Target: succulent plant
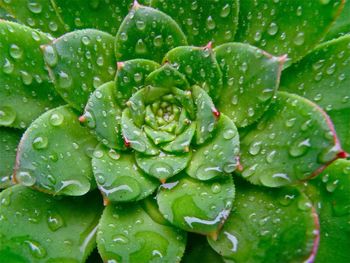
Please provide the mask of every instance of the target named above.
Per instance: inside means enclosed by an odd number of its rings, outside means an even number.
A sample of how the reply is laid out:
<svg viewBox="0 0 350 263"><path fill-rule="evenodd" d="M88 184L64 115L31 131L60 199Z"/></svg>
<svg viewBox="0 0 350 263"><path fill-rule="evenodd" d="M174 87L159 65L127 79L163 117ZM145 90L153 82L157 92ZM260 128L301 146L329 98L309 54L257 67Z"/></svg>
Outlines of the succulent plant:
<svg viewBox="0 0 350 263"><path fill-rule="evenodd" d="M0 0L0 189L0 262L38 262L286 262L350 262L350 162L347 153L350 149L350 36L349 1L339 0L244 0L187 1L177 0L144 0L139 3L126 0L51 0Z"/></svg>

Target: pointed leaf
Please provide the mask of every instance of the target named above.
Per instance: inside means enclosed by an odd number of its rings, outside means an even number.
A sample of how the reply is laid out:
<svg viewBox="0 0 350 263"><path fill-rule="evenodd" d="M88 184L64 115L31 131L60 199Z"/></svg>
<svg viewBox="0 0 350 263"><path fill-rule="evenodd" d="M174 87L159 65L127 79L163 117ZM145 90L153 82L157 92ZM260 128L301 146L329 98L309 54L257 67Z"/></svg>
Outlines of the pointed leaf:
<svg viewBox="0 0 350 263"><path fill-rule="evenodd" d="M320 242L318 252L317 251L315 262L319 263L334 262L348 262L350 259L350 255L348 252L350 241L350 227L349 223L350 217L350 160L337 160L320 174L315 180L309 181L307 188L310 197L318 211L320 220Z"/></svg>
<svg viewBox="0 0 350 263"><path fill-rule="evenodd" d="M151 59L157 62L161 62L164 55L174 47L187 44L186 38L180 28L172 18L162 12L152 8L143 6L140 5L136 2L129 14L125 18L118 31L116 38L115 53L118 61L123 61L135 58L140 58Z"/></svg>
<svg viewBox="0 0 350 263"><path fill-rule="evenodd" d="M267 109L271 102L271 100L276 93L282 68L284 57L278 58L250 45L238 43L228 43L215 48L215 53L223 74L223 94L218 101L218 109L232 119L238 127L243 127L257 121Z"/></svg>
<svg viewBox="0 0 350 263"><path fill-rule="evenodd" d="M232 173L236 168L238 164L239 144L239 135L237 129L231 119L222 114L219 119L216 131L213 134L213 139L197 148L193 155L191 162L187 168L186 171L190 176L200 180L209 180L213 178L218 177Z"/></svg>
<svg viewBox="0 0 350 263"><path fill-rule="evenodd" d="M50 81L40 49L40 45L49 43L50 39L44 34L19 24L2 20L0 22L0 65L1 69L0 74L0 126L7 126L19 128L25 128L36 118L48 109L53 108L63 103Z"/></svg>
<svg viewBox="0 0 350 263"><path fill-rule="evenodd" d="M182 28L188 38L189 45L198 45L196 46L204 45L211 41L216 45L217 45L227 42L233 41L235 34L238 22L239 0L217 0L213 2L203 1L170 0L153 0L151 3L152 6L170 15Z"/></svg>
<svg viewBox="0 0 350 263"><path fill-rule="evenodd" d="M345 1L341 0L309 1L299 0L267 1L245 0L240 2L239 25L236 39L240 42L246 42L261 48L274 55L281 55L288 54L288 56L293 62L299 60L309 52L324 37L332 23L339 15L343 7Z"/></svg>
<svg viewBox="0 0 350 263"><path fill-rule="evenodd" d="M99 189L106 200L113 202L138 201L153 193L159 184L155 179L146 175L136 166L136 162L133 154L115 151L100 144L96 149L92 161L94 175Z"/></svg>
<svg viewBox="0 0 350 263"><path fill-rule="evenodd" d="M90 134L88 129L81 126L78 120L78 116L67 106L63 106L46 112L33 122L24 134L18 147L15 172L15 181L26 186L30 186L41 191L53 194L78 196L86 194L93 186L93 176L90 156L97 143L94 137Z"/></svg>
<svg viewBox="0 0 350 263"><path fill-rule="evenodd" d="M84 108L89 96L91 92L103 83L113 80L115 72L115 60L113 56L114 41L114 37L101 31L89 29L70 32L53 41L50 45L43 46L43 52L45 61L49 68L50 75L54 82L56 90L63 98L69 104L76 109L80 111Z"/></svg>
<svg viewBox="0 0 350 263"><path fill-rule="evenodd" d="M150 73L159 68L159 64L150 60L140 59L135 59L123 62L118 62L118 68L116 76L116 98L118 102L121 107L125 107L125 105L128 99L145 84L145 80Z"/></svg>
<svg viewBox="0 0 350 263"><path fill-rule="evenodd" d="M0 7L2 7L9 13L19 21L24 24L32 28L38 29L44 32L50 33L53 36L59 36L63 34L67 31L61 17L58 14L53 1L41 0L32 1L24 0L0 0Z"/></svg>
<svg viewBox="0 0 350 263"><path fill-rule="evenodd" d="M95 193L79 198L56 198L40 192L18 185L5 190L0 195L1 202L0 207L0 215L1 219L0 230L0 257L3 262L11 262L15 263L30 262L85 262L88 256L95 246L95 235L99 217L102 211L101 201Z"/></svg>
<svg viewBox="0 0 350 263"><path fill-rule="evenodd" d="M189 84L185 76L168 63L166 63L160 68L151 73L147 78L146 81L147 84L150 85L157 87L161 87L170 88L176 87L183 90L186 90L190 88Z"/></svg>
<svg viewBox="0 0 350 263"><path fill-rule="evenodd" d="M350 94L349 90L350 84L350 35L322 44L319 46L298 63L292 66L283 72L281 84L283 90L293 93L295 93L312 100L324 109L330 115L341 142L345 150L350 151Z"/></svg>
<svg viewBox="0 0 350 263"><path fill-rule="evenodd" d="M179 173L186 168L190 161L192 156L192 152L188 152L180 154L170 154L161 152L160 155L154 156L147 156L136 152L136 161L139 167L145 172L149 175L154 177L158 179L163 182L169 178Z"/></svg>
<svg viewBox="0 0 350 263"><path fill-rule="evenodd" d="M227 218L231 210L235 192L232 177L229 177L209 182L199 181L185 175L173 179L170 183L162 185L157 196L157 200L160 211L167 220L177 227L190 232L205 234L215 234L219 229Z"/></svg>
<svg viewBox="0 0 350 263"><path fill-rule="evenodd" d="M156 222L147 214L141 206L136 203L124 205L111 205L107 206L100 221L97 237L98 248L104 262L129 262L134 263L141 262L179 262L185 250L186 238L186 233L173 227L163 225ZM135 222L131 227L130 222Z"/></svg>
<svg viewBox="0 0 350 263"><path fill-rule="evenodd" d="M0 127L0 154L1 158L0 165L0 189L9 187L12 183L11 182L16 155L17 146L20 140L22 134L21 130L12 129L4 127Z"/></svg>
<svg viewBox="0 0 350 263"><path fill-rule="evenodd" d="M192 122L187 128L172 141L165 145L160 147L165 151L168 152L177 153L181 153L188 152L192 139L194 136L196 128L196 122Z"/></svg>
<svg viewBox="0 0 350 263"><path fill-rule="evenodd" d="M192 47L188 46L182 47L178 47L168 52L163 60L164 62L168 62L174 66L178 71L185 75L190 85L198 85L205 90L214 101L217 101L221 94L222 88L222 74L218 63L216 59L213 51L209 45L205 47Z"/></svg>
<svg viewBox="0 0 350 263"><path fill-rule="evenodd" d="M159 131L151 128L147 126L145 126L144 129L145 132L150 139L157 145L161 144L162 143L170 142L174 140L176 136L174 134L164 131Z"/></svg>
<svg viewBox="0 0 350 263"><path fill-rule="evenodd" d="M141 152L147 155L157 155L159 152L155 145L151 142L141 129L136 125L135 124L131 116L130 110L128 108L123 111L122 116L122 132L127 145L128 146L132 148L138 152Z"/></svg>
<svg viewBox="0 0 350 263"><path fill-rule="evenodd" d="M282 262L314 262L311 258L313 250L317 249L318 233L318 220L311 203L307 198L296 189L292 188L272 189L266 189L239 182L237 185L237 192L233 210L220 232L217 240L208 237L208 241L212 248L224 257L225 261L236 262Z"/></svg>
<svg viewBox="0 0 350 263"><path fill-rule="evenodd" d="M121 126L121 119L122 111L119 105L115 101L115 82L109 82L102 85L98 88L91 94L87 104L85 108L84 115L79 119L83 122L86 122L86 125L94 131L97 139L107 146L111 148L122 150L125 149L124 142L122 137Z"/></svg>
<svg viewBox="0 0 350 263"><path fill-rule="evenodd" d="M255 129L250 129L241 141L241 160L243 168L242 176L254 184L258 184L270 187L277 187L294 183L305 180L317 174L342 153L340 146L329 117L315 104L299 96L283 92L278 92L276 101L265 114Z"/></svg>
<svg viewBox="0 0 350 263"><path fill-rule="evenodd" d="M325 38L327 40L329 40L337 38L346 34L350 34L350 15L349 17L350 9L350 2L345 0L345 4L343 9L340 15L330 29Z"/></svg>

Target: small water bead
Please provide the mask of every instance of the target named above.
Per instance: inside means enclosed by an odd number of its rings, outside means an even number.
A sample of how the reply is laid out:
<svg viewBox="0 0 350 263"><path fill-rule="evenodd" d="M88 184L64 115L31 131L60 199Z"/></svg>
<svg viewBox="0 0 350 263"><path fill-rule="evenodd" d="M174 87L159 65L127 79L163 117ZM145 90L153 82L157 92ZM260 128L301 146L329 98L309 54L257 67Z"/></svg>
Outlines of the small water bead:
<svg viewBox="0 0 350 263"><path fill-rule="evenodd" d="M259 153L261 150L261 146L262 142L258 141L259 142L253 142L251 143L249 148L248 150L251 155L255 155L259 154Z"/></svg>
<svg viewBox="0 0 350 263"><path fill-rule="evenodd" d="M22 185L27 186L33 186L36 182L36 178L32 176L30 172L28 171L20 171L20 172L16 174L16 178Z"/></svg>
<svg viewBox="0 0 350 263"><path fill-rule="evenodd" d="M140 20L139 20L137 21L136 22L136 26L138 30L143 31L146 27L146 25L144 21Z"/></svg>
<svg viewBox="0 0 350 263"><path fill-rule="evenodd" d="M83 36L81 39L82 43L87 46L88 45L91 43L91 40L89 36Z"/></svg>
<svg viewBox="0 0 350 263"><path fill-rule="evenodd" d="M305 38L304 34L303 32L299 32L295 37L293 42L294 42L295 45L300 46L304 44Z"/></svg>
<svg viewBox="0 0 350 263"><path fill-rule="evenodd" d="M64 119L64 117L61 113L57 112L53 113L52 113L49 119L50 124L53 126L59 126L63 123Z"/></svg>
<svg viewBox="0 0 350 263"><path fill-rule="evenodd" d="M5 58L3 66L3 72L6 74L11 74L14 70L14 65L11 61L6 58Z"/></svg>
<svg viewBox="0 0 350 263"><path fill-rule="evenodd" d="M143 40L141 39L139 39L136 44L135 48L135 52L138 54L144 54L148 52L147 47Z"/></svg>
<svg viewBox="0 0 350 263"><path fill-rule="evenodd" d="M163 162L155 162L150 168L150 174L151 174L158 178L162 179L171 177L174 173L174 171L172 167L167 164Z"/></svg>
<svg viewBox="0 0 350 263"><path fill-rule="evenodd" d="M214 183L211 187L211 191L215 194L222 192L221 191L221 185L218 183Z"/></svg>
<svg viewBox="0 0 350 263"><path fill-rule="evenodd" d="M216 26L216 24L212 17L213 16L210 16L207 18L206 25L209 30L214 30Z"/></svg>
<svg viewBox="0 0 350 263"><path fill-rule="evenodd" d="M112 237L113 242L119 243L121 244L125 244L129 243L129 240L125 235L119 234Z"/></svg>
<svg viewBox="0 0 350 263"><path fill-rule="evenodd" d="M114 150L115 149L110 149L108 153L108 155L111 159L116 160L120 159L121 155Z"/></svg>
<svg viewBox="0 0 350 263"><path fill-rule="evenodd" d="M16 113L11 107L5 106L0 106L0 125L7 126L13 124L16 118Z"/></svg>
<svg viewBox="0 0 350 263"><path fill-rule="evenodd" d="M22 57L23 55L23 51L20 47L15 44L12 44L10 47L10 56L15 59L18 59Z"/></svg>
<svg viewBox="0 0 350 263"><path fill-rule="evenodd" d="M221 10L220 15L222 18L226 18L230 13L231 12L231 8L229 4L226 4Z"/></svg>
<svg viewBox="0 0 350 263"><path fill-rule="evenodd" d="M267 31L269 35L273 36L277 34L278 30L278 25L276 23L272 22L269 26Z"/></svg>
<svg viewBox="0 0 350 263"><path fill-rule="evenodd" d="M35 14L40 14L42 11L42 6L41 4L36 2L32 2L28 1L27 6L30 11Z"/></svg>
<svg viewBox="0 0 350 263"><path fill-rule="evenodd" d="M306 140L298 141L294 142L289 148L289 154L293 157L299 157L305 155L310 148L311 146L310 139L304 139Z"/></svg>
<svg viewBox="0 0 350 263"><path fill-rule="evenodd" d="M34 149L39 150L47 148L48 142L48 138L45 136L38 136L34 138L32 142L32 145Z"/></svg>
<svg viewBox="0 0 350 263"><path fill-rule="evenodd" d="M58 86L61 88L68 88L72 86L72 80L71 76L68 73L61 71L58 74Z"/></svg>
<svg viewBox="0 0 350 263"><path fill-rule="evenodd" d="M62 227L64 226L64 221L61 215L56 211L48 211L47 218L47 223L49 227L52 231L56 231Z"/></svg>
<svg viewBox="0 0 350 263"><path fill-rule="evenodd" d="M99 150L95 150L97 151L94 151L93 156L96 158L101 159L104 155L103 151Z"/></svg>
<svg viewBox="0 0 350 263"><path fill-rule="evenodd" d="M27 245L31 254L34 258L40 259L45 257L47 253L45 249L39 242L31 240L25 240L23 243Z"/></svg>
<svg viewBox="0 0 350 263"><path fill-rule="evenodd" d="M339 180L334 180L336 181L331 181L327 182L326 186L326 190L331 193L335 191L338 186Z"/></svg>
<svg viewBox="0 0 350 263"><path fill-rule="evenodd" d="M32 74L31 76L28 72L24 71L20 71L20 74L22 82L25 85L30 85L32 83L33 79Z"/></svg>

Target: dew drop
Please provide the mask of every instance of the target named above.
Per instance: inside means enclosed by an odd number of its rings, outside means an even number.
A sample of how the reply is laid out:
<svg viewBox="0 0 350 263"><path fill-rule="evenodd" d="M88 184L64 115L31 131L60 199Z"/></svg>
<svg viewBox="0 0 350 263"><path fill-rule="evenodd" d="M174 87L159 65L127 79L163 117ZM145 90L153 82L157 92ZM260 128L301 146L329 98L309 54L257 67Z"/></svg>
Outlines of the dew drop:
<svg viewBox="0 0 350 263"><path fill-rule="evenodd" d="M43 149L45 149L46 148L48 144L48 140L47 137L43 136L38 136L33 139L32 144L33 148L38 150Z"/></svg>
<svg viewBox="0 0 350 263"><path fill-rule="evenodd" d="M18 46L16 44L12 44L10 47L10 56L15 59L17 59L21 58L23 54L23 50Z"/></svg>
<svg viewBox="0 0 350 263"><path fill-rule="evenodd" d="M65 72L61 71L58 74L58 85L59 87L64 89L67 88L71 87L72 83L72 79L70 75Z"/></svg>
<svg viewBox="0 0 350 263"><path fill-rule="evenodd" d="M38 14L42 12L42 6L41 4L36 2L31 2L29 0L27 6L30 11L35 14Z"/></svg>
<svg viewBox="0 0 350 263"><path fill-rule="evenodd" d="M230 14L231 10L230 6L231 5L227 4L221 9L220 15L223 19L224 18L228 16Z"/></svg>
<svg viewBox="0 0 350 263"><path fill-rule="evenodd" d="M6 74L11 74L13 72L14 68L14 64L10 62L6 57L5 60L5 61L3 65L3 72Z"/></svg>
<svg viewBox="0 0 350 263"><path fill-rule="evenodd" d="M11 107L5 106L0 106L0 125L7 126L13 124L16 118L16 113Z"/></svg>
<svg viewBox="0 0 350 263"><path fill-rule="evenodd" d="M121 244L126 244L130 241L129 240L125 235L119 234L112 237L113 242L115 242Z"/></svg>
<svg viewBox="0 0 350 263"><path fill-rule="evenodd" d="M228 129L223 132L223 136L226 140L230 140L231 139L236 135L236 131L235 131L232 129Z"/></svg>
<svg viewBox="0 0 350 263"><path fill-rule="evenodd" d="M36 258L40 259L45 257L47 253L43 246L38 242L36 241L30 240L26 240L23 242L27 245L28 245L31 255Z"/></svg>
<svg viewBox="0 0 350 263"><path fill-rule="evenodd" d="M146 45L142 39L139 39L136 44L135 48L135 52L138 54L143 54L147 53L147 49Z"/></svg>
<svg viewBox="0 0 350 263"><path fill-rule="evenodd" d="M49 227L52 231L56 231L63 226L64 226L64 221L62 217L58 212L54 211L49 211L47 215L47 223Z"/></svg>
<svg viewBox="0 0 350 263"><path fill-rule="evenodd" d="M157 162L150 166L150 174L157 178L162 179L166 179L172 176L173 176L174 172L173 168L167 164L163 162Z"/></svg>
<svg viewBox="0 0 350 263"><path fill-rule="evenodd" d="M32 176L30 172L28 171L20 171L16 176L16 178L22 185L27 186L33 186L35 184L36 180L36 178Z"/></svg>
<svg viewBox="0 0 350 263"><path fill-rule="evenodd" d="M276 35L276 34L278 31L278 27L276 23L272 22L269 26L267 30L268 34L272 36Z"/></svg>
<svg viewBox="0 0 350 263"><path fill-rule="evenodd" d="M261 146L262 142L258 141L259 142L252 142L250 145L250 146L248 150L250 154L254 156L258 154L259 154L260 150L261 150Z"/></svg>
<svg viewBox="0 0 350 263"><path fill-rule="evenodd" d="M294 39L294 41L293 41L295 45L300 46L303 44L304 44L305 38L305 37L303 32L299 32Z"/></svg>
<svg viewBox="0 0 350 263"><path fill-rule="evenodd" d="M301 141L300 140L293 143L292 144L289 148L289 154L293 157L299 157L305 155L310 148L311 146L310 139L305 139Z"/></svg>
<svg viewBox="0 0 350 263"><path fill-rule="evenodd" d="M63 123L64 119L64 117L61 113L57 112L53 113L52 113L49 119L50 124L53 126L59 126Z"/></svg>

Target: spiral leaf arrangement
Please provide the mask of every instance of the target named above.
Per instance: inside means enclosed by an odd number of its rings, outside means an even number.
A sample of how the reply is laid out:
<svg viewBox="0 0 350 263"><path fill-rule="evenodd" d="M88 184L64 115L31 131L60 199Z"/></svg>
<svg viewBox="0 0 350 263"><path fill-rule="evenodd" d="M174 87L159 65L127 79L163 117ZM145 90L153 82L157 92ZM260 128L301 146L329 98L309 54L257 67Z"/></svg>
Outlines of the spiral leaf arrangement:
<svg viewBox="0 0 350 263"><path fill-rule="evenodd" d="M223 0L209 1L157 0L134 2L127 0L51 0L0 0L0 188L0 262L36 262L209 262L349 262L350 226L350 164L347 153L350 149L350 36L349 1L333 0L294 1L288 0Z"/></svg>

